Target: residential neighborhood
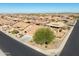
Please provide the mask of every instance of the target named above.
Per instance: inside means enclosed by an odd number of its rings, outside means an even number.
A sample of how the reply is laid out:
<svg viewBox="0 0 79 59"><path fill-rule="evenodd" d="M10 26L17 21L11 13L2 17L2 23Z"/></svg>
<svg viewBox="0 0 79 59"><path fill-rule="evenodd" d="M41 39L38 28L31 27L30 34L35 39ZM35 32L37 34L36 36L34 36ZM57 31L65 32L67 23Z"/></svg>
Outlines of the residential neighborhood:
<svg viewBox="0 0 79 59"><path fill-rule="evenodd" d="M66 36L67 36L69 31L70 31L72 27L71 25L72 25L77 21L76 18L77 15L73 14L0 14L0 30L5 33L7 33L11 36L16 38L16 40L24 41L23 42L27 45L31 45L29 46L35 49L39 49L39 51L47 55L52 55L52 53L56 51L60 46L63 41L64 41ZM35 33L38 29L39 29L41 28L47 28L51 29L51 30L53 33L55 37L53 41L50 42L52 43L45 45L47 44L42 45L38 44L33 41L33 37Z"/></svg>
<svg viewBox="0 0 79 59"><path fill-rule="evenodd" d="M0 6L0 56L79 56L79 6L78 8L79 4L79 3L1 3Z"/></svg>

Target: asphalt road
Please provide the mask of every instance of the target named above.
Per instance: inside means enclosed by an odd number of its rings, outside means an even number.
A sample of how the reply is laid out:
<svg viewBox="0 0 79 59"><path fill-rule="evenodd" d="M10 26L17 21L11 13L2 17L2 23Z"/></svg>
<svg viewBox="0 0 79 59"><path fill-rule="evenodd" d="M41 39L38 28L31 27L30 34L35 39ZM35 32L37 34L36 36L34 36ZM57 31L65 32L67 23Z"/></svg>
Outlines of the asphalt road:
<svg viewBox="0 0 79 59"><path fill-rule="evenodd" d="M63 50L60 55L61 56L79 56L79 22L78 20L69 38Z"/></svg>
<svg viewBox="0 0 79 59"><path fill-rule="evenodd" d="M26 46L19 42L8 36L1 32L0 33L0 50L1 48L3 52L8 56L43 56L45 55L41 53L36 51L36 50L29 48L31 47Z"/></svg>

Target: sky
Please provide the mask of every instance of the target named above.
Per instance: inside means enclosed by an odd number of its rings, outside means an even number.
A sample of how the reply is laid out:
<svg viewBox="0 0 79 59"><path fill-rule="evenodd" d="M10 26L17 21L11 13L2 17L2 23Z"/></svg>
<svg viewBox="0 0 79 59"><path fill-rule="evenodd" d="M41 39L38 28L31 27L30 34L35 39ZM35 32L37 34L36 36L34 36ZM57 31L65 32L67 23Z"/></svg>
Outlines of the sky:
<svg viewBox="0 0 79 59"><path fill-rule="evenodd" d="M79 13L79 3L0 3L0 13L55 13L68 12Z"/></svg>

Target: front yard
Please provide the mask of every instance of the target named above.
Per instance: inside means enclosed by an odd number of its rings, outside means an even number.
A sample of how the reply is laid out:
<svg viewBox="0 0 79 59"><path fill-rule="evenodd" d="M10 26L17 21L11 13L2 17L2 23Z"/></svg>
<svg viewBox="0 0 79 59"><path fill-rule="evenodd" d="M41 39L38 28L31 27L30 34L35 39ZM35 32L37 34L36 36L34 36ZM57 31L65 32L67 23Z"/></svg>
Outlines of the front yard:
<svg viewBox="0 0 79 59"><path fill-rule="evenodd" d="M34 48L35 50L35 48L41 52L42 53L43 52L45 54L50 55L56 51L60 46L63 41L67 35L69 31L70 31L72 26L70 25L73 25L76 20L73 18L72 20L68 18L69 19L65 19L65 20L57 16L56 15L57 19L51 18L53 19L49 18L44 18L42 15L42 18L40 18L38 17L39 20L38 21L34 19L34 21L31 17L28 21L27 19L29 18L25 19L24 20L24 21L20 20L22 21L18 20L20 21L17 20L17 22L13 20L13 22L16 24L12 25L11 22L8 21L10 23L6 24L5 22L5 24L0 22L1 26L1 30L2 30L9 33L10 34L17 38L17 41L18 39L22 41L23 39L25 44L26 42L26 46L27 44ZM25 21L26 19L27 21L26 23ZM7 22L7 20L5 21ZM24 36L24 40L23 38ZM28 38L30 39L27 39Z"/></svg>

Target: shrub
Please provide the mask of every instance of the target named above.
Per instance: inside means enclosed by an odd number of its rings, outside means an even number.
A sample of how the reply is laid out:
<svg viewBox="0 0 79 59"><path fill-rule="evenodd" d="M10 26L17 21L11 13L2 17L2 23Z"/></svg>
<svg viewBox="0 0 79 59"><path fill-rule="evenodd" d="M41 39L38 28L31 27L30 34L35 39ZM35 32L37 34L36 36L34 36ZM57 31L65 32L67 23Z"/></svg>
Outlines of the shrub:
<svg viewBox="0 0 79 59"><path fill-rule="evenodd" d="M15 30L14 30L10 33L15 34L19 33L19 31Z"/></svg>
<svg viewBox="0 0 79 59"><path fill-rule="evenodd" d="M35 33L33 37L33 41L38 44L48 44L53 41L51 40L54 40L55 36L53 32L52 33L51 29L47 28L42 28L38 29Z"/></svg>

